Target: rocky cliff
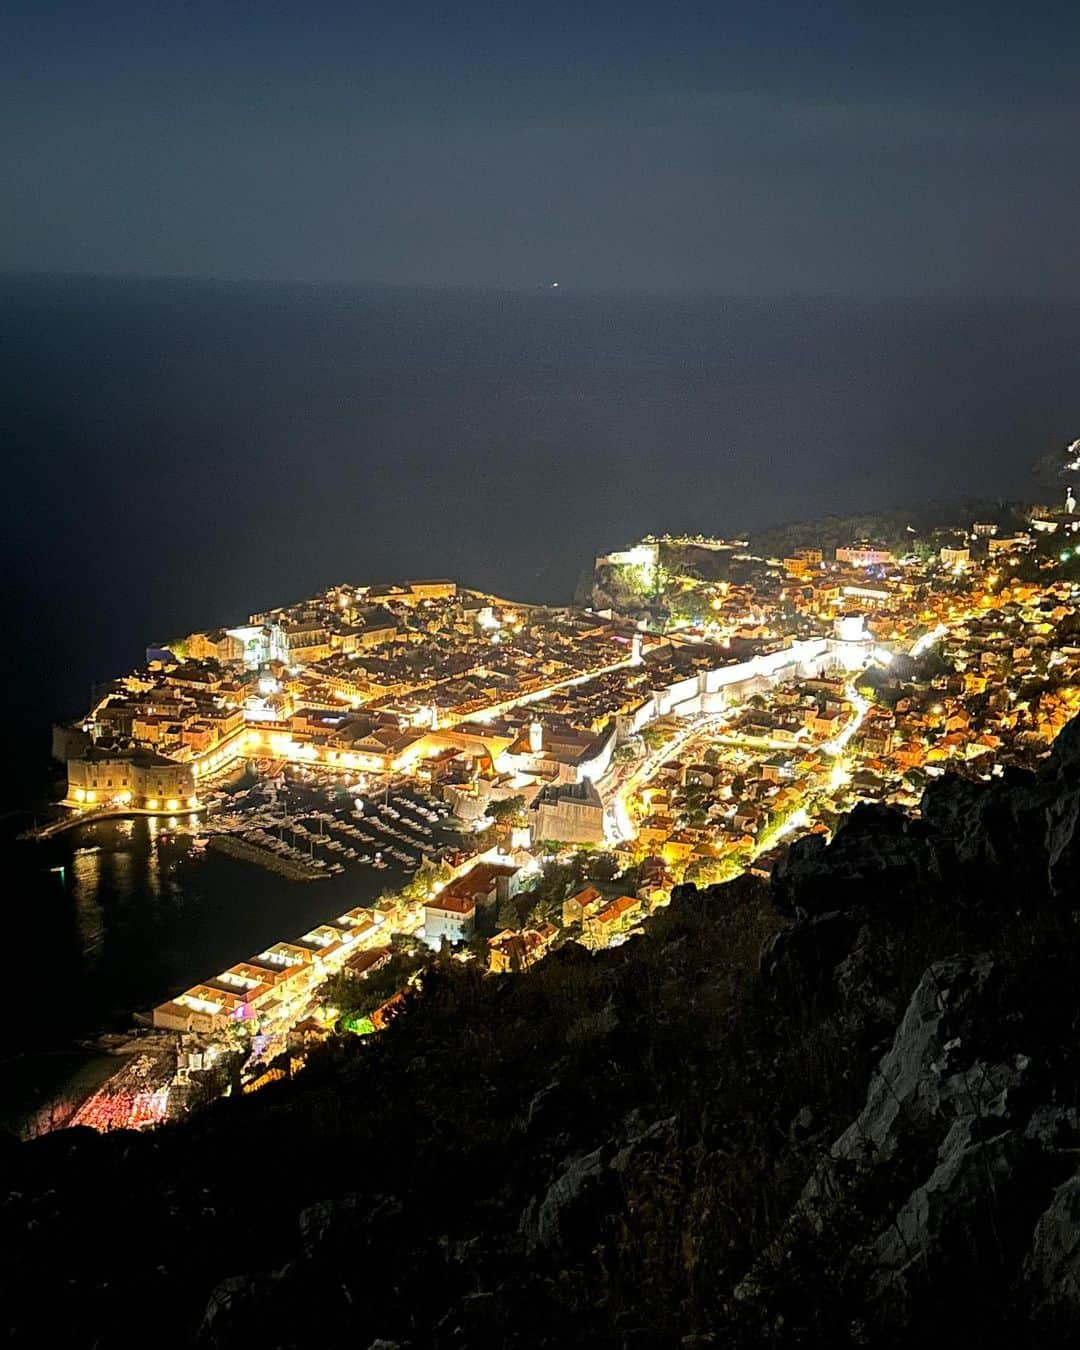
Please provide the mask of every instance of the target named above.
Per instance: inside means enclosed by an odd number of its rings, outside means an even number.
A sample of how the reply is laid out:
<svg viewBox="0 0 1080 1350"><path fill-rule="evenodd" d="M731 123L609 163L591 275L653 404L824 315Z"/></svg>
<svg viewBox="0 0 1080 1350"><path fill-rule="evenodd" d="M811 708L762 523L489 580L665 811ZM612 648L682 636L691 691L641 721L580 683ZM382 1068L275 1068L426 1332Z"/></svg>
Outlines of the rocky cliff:
<svg viewBox="0 0 1080 1350"><path fill-rule="evenodd" d="M945 1339L967 1346L1074 1345L1080 1328L1080 983L1076 852L1080 847L1080 724L1069 726L1040 774L1011 774L984 785L945 776L929 788L917 818L874 807L854 811L828 845L813 837L795 844L767 887L751 878L702 891L682 887L641 938L597 957L571 945L525 976L488 979L448 962L383 1037L334 1045L297 1079L150 1135L98 1137L78 1130L0 1148L4 1307L13 1343L231 1345L249 1337L262 1346L902 1346Z"/></svg>

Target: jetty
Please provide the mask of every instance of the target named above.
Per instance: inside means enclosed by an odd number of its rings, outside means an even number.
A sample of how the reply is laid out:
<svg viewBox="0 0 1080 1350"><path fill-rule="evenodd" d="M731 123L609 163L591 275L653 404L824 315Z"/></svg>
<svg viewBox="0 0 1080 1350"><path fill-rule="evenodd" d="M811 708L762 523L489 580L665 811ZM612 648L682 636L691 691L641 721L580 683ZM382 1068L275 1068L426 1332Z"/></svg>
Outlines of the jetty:
<svg viewBox="0 0 1080 1350"><path fill-rule="evenodd" d="M298 881L310 881L324 878L331 874L326 871L282 856L270 850L226 834L210 836L208 847L238 860L263 867L288 879Z"/></svg>

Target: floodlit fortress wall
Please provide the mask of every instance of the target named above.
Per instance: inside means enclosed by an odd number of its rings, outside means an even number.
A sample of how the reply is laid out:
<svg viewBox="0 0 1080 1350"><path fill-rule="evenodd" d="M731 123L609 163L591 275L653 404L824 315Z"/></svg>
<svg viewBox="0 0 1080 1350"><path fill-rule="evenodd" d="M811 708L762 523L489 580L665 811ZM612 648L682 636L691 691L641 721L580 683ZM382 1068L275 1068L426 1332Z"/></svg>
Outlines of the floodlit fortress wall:
<svg viewBox="0 0 1080 1350"><path fill-rule="evenodd" d="M669 715L684 717L720 711L765 689L789 680L812 677L823 670L855 670L865 665L870 658L873 646L860 627L857 636L852 631L852 639L814 639L794 643L777 651L703 672L651 693L634 712L619 718L619 740L623 741L657 718Z"/></svg>
<svg viewBox="0 0 1080 1350"><path fill-rule="evenodd" d="M92 753L68 762L68 786L65 804L85 809L110 805L129 806L134 810L164 811L193 810L197 805L194 766L146 751Z"/></svg>

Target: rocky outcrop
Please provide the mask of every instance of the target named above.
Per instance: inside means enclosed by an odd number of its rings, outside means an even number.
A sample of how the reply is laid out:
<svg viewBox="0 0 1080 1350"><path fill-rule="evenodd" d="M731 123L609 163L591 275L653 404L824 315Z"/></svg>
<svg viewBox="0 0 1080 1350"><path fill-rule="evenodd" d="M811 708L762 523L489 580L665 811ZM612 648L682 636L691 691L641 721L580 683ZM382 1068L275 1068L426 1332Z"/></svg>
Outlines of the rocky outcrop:
<svg viewBox="0 0 1080 1350"><path fill-rule="evenodd" d="M913 821L894 808L865 804L857 806L838 828L830 844L819 835L810 835L794 843L772 871L773 894L779 909L796 917L812 917L830 912L862 910L900 904L925 891L937 880L937 857L920 822Z"/></svg>
<svg viewBox="0 0 1080 1350"><path fill-rule="evenodd" d="M913 1190L872 1245L878 1296L896 1296L892 1301L899 1304L925 1281L927 1271L934 1270L934 1279L947 1278L951 1267L976 1263L984 1250L995 1264L1001 1257L1000 1225L1011 1220L1011 1203L1023 1193L1031 1169L1024 1141L1018 1132L1008 1130L980 1139L973 1120L956 1121L939 1148L933 1172Z"/></svg>
<svg viewBox="0 0 1080 1350"><path fill-rule="evenodd" d="M1080 1328L1080 1173L1073 1176L1080 1137L1075 1100L1080 1074L1072 1041L1080 1022L1076 991L1080 970L1071 908L1080 892L1080 721L1069 726L1040 772L1009 771L987 784L947 774L928 785L917 821L885 808L860 808L841 824L830 843L817 836L797 842L773 872L773 897L793 922L767 942L761 953L761 981L779 1007L790 1008L808 997L833 1011L853 1047L885 1031L890 1038L868 1081L864 1101L815 1166L786 1228L737 1287L742 1302L775 1301L778 1275L802 1240L826 1247L831 1230L857 1232L866 1325L913 1335L937 1318L963 1325L963 1302L975 1290L1004 1326L1038 1326L1052 1344ZM948 933L955 953L914 966L921 950L930 958ZM896 976L913 965L911 994L901 999ZM993 1313L974 1338L993 1339Z"/></svg>
<svg viewBox="0 0 1080 1350"><path fill-rule="evenodd" d="M865 1205L865 1298L870 1321L896 1328L920 1326L942 1302L942 1287L964 1289L995 1276L1005 1290L1018 1281L1021 1265L1039 1318L1046 1327L1080 1326L1080 1179L1074 1177L1054 1190L1074 1161L1078 1113L1046 1101L1054 1094L1053 1052L1031 1028L1030 1054L1017 1051L994 1057L991 1050L1025 1041L1025 1008L1016 1004L1012 974L990 953L958 956L930 965L914 991L889 1048L871 1077L862 1111L834 1141L805 1188L792 1224L807 1223L819 1234L826 1233L856 1192ZM772 1288L765 1272L778 1255L774 1249L738 1288L741 1300L761 1299Z"/></svg>
<svg viewBox="0 0 1080 1350"><path fill-rule="evenodd" d="M1023 1273L1031 1303L1032 1323L1050 1343L1063 1342L1080 1327L1080 1171L1071 1176L1055 1191L1050 1204L1037 1223L1030 1251L1025 1261Z"/></svg>
<svg viewBox="0 0 1080 1350"><path fill-rule="evenodd" d="M554 1178L543 1193L532 1198L521 1217L517 1228L529 1254L541 1248L569 1247L581 1236L586 1243L595 1239L598 1217L610 1214L617 1205L622 1176L661 1152L672 1140L676 1127L675 1118L667 1118L646 1127L634 1116L625 1121L622 1135L583 1155L572 1158Z"/></svg>
<svg viewBox="0 0 1080 1350"><path fill-rule="evenodd" d="M955 1121L991 1114L1000 1120L1005 1114L1007 1092L1018 1085L1021 1068L990 1070L980 1062L964 1064L974 1022L984 1013L995 964L987 954L960 958L932 965L916 988L889 1050L872 1077L864 1109L831 1148L834 1158L865 1158L873 1165L889 1161L910 1141L921 1143L930 1133L945 1134Z"/></svg>

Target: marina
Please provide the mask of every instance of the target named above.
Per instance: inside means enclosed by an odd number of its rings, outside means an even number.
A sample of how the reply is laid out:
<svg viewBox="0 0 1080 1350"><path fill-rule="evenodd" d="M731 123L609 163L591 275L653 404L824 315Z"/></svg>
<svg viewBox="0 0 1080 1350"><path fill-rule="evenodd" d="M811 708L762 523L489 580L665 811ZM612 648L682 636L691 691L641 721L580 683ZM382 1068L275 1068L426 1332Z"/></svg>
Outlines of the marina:
<svg viewBox="0 0 1080 1350"><path fill-rule="evenodd" d="M292 880L305 881L343 874L347 868L368 867L381 871L395 865L407 873L415 872L424 861L435 863L454 838L444 823L449 813L448 806L425 793L419 785L405 778L385 783L369 801L324 775L313 782L309 771L301 770L295 778L286 775L233 793L217 793L194 841L194 848L210 848L276 872Z"/></svg>

